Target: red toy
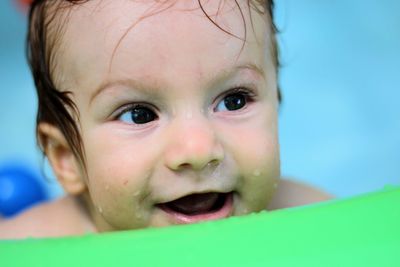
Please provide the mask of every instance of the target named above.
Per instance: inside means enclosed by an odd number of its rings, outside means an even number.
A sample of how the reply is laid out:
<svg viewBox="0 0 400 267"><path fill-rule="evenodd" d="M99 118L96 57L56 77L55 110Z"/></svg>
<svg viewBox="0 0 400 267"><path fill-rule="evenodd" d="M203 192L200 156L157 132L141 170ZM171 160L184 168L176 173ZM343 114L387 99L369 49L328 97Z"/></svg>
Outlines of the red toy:
<svg viewBox="0 0 400 267"><path fill-rule="evenodd" d="M28 9L30 4L34 1L32 0L14 0L14 3L15 1L17 5L20 10L24 12L27 12Z"/></svg>

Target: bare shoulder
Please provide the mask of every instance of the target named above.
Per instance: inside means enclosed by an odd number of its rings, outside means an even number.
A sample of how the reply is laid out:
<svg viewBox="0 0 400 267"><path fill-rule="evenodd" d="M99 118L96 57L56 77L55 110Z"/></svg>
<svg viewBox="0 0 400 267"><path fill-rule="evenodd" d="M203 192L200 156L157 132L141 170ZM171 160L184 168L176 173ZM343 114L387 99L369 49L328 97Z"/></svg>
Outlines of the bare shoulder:
<svg viewBox="0 0 400 267"><path fill-rule="evenodd" d="M14 218L6 220L0 222L0 239L21 239L31 237L57 237L71 235L78 235L93 230L87 221L82 219L82 215L79 207L71 197L64 197L55 201L39 205L32 208Z"/></svg>
<svg viewBox="0 0 400 267"><path fill-rule="evenodd" d="M284 178L279 181L278 188L268 208L270 210L299 206L320 202L335 198L333 196L315 187L303 183L288 179Z"/></svg>

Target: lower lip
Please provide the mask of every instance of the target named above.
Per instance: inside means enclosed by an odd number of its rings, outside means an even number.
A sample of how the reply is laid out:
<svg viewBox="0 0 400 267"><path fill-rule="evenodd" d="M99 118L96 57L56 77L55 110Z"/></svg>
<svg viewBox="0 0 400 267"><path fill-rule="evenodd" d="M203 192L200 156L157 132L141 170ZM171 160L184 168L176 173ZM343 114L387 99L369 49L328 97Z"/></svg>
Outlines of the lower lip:
<svg viewBox="0 0 400 267"><path fill-rule="evenodd" d="M224 204L220 210L212 212L196 215L187 215L180 213L174 211L166 207L162 207L161 209L177 224L185 224L198 223L196 222L215 220L229 217L232 213L233 207L233 193L229 193L226 197L225 203Z"/></svg>

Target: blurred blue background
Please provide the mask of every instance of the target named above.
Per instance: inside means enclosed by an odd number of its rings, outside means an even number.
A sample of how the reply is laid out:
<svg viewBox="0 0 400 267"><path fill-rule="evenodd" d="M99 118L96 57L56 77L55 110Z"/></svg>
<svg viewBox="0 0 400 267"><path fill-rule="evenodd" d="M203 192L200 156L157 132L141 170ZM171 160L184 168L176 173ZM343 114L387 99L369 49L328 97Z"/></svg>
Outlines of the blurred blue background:
<svg viewBox="0 0 400 267"><path fill-rule="evenodd" d="M398 103L400 98L400 0L278 0L276 4L276 21L281 32L279 36L282 66L280 80L284 98L280 113L280 135L283 175L313 184L339 197L344 197L380 189L389 184L400 184L400 107ZM42 166L49 178L41 180L50 196L54 197L62 193L36 146L35 134L36 96L24 53L24 45L26 30L26 18L12 0L1 0L0 5L0 73L1 77L0 102L0 167L16 163L24 166L39 176Z"/></svg>

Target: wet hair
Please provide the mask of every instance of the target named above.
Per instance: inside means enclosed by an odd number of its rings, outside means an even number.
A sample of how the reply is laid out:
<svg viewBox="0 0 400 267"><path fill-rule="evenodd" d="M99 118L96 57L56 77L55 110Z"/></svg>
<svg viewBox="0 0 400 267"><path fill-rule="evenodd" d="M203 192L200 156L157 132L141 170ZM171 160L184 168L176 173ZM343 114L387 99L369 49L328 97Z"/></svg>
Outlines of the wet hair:
<svg viewBox="0 0 400 267"><path fill-rule="evenodd" d="M91 0L33 0L30 7L29 16L28 34L26 44L26 51L28 60L33 77L38 97L38 111L36 121L36 128L42 121L53 125L60 129L72 151L80 163L84 165L85 160L82 142L78 126L79 120L79 111L70 96L73 92L60 90L56 87L55 60L57 50L68 16L59 16L59 12L66 11L62 14L68 14L72 7L89 1ZM253 7L258 12L269 16L269 20L271 27L271 55L275 65L276 71L278 74L279 67L278 48L276 40L276 36L277 30L274 23L273 16L274 3L273 0L247 0L247 5ZM201 0L198 0L199 6L209 20L217 27L228 34L234 35L226 31L217 24L207 13L204 9ZM233 0L241 13L244 23L245 23L244 17L237 0ZM278 87L278 96L280 102L281 100L281 94ZM37 140L40 145L43 140Z"/></svg>

